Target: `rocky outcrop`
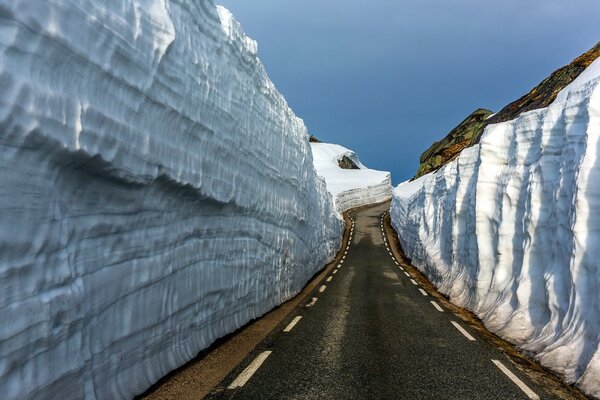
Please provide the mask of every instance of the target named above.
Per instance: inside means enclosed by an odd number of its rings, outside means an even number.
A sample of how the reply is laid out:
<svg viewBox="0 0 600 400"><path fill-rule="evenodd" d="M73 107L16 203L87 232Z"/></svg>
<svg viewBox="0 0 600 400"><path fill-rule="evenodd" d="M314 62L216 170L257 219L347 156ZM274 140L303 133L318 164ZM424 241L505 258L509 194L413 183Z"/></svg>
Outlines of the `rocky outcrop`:
<svg viewBox="0 0 600 400"><path fill-rule="evenodd" d="M539 84L528 93L517 100L504 107L501 111L491 116L489 111L480 109L476 111L455 128L442 140L433 144L430 148L423 153L420 159L420 165L415 178L436 170L455 158L462 150L479 142L486 126L493 124L509 121L528 111L547 107L555 100L558 93L577 78L590 64L600 56L600 41L594 47L565 66L557 70ZM470 135L470 139L465 138Z"/></svg>
<svg viewBox="0 0 600 400"><path fill-rule="evenodd" d="M480 135L486 125L486 121L494 112L484 109L477 109L456 127L442 140L434 143L431 147L422 154L420 158L420 165L417 177L437 169L441 166L454 159L463 149L472 145L473 138Z"/></svg>

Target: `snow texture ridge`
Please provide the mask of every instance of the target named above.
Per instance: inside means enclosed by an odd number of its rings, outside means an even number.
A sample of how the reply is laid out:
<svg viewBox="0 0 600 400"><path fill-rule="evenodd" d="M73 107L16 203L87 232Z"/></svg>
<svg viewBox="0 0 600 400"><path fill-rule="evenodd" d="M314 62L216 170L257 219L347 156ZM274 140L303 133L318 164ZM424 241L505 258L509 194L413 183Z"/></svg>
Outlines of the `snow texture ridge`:
<svg viewBox="0 0 600 400"><path fill-rule="evenodd" d="M600 213L600 81L600 60L596 60L573 82L563 90L549 107L521 114L516 120L488 126L479 145L463 151L458 158L437 172L399 186L393 190L392 221L408 257L453 302L474 311L490 330L515 343L538 358L542 364L556 371L591 395L600 398Z"/></svg>
<svg viewBox="0 0 600 400"><path fill-rule="evenodd" d="M306 129L271 83L258 59L256 42L246 37L229 12L209 0L41 1L14 0L0 3L0 311L0 391L3 399L129 399L218 339L292 297L334 254L339 246L343 226L323 181L315 173Z"/></svg>
<svg viewBox="0 0 600 400"><path fill-rule="evenodd" d="M351 208L386 201L391 198L391 176L390 172L369 169L362 164L354 152L340 145L325 143L310 143L313 153L314 165L318 175L325 179L328 190L334 198L337 210L340 214ZM338 163L345 155L360 169L341 169Z"/></svg>

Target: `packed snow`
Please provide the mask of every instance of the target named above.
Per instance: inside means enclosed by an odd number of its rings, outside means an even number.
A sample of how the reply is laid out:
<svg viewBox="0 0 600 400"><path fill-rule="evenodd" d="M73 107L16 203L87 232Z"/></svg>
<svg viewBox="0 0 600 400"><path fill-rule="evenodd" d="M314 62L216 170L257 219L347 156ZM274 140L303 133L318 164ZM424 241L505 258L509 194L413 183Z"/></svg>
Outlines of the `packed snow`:
<svg viewBox="0 0 600 400"><path fill-rule="evenodd" d="M548 108L527 112L512 121L488 126L479 146L467 149L455 160L436 172L399 186L393 190L392 224L399 233L402 246L415 265L453 302L474 311L490 330L515 343L525 351L536 356L542 364L559 373L591 395L600 397L600 161L600 60L597 60L576 80L561 92Z"/></svg>
<svg viewBox="0 0 600 400"><path fill-rule="evenodd" d="M48 1L11 0L0 3L0 291L0 391L2 399L130 399L222 337L295 295L313 274L331 259L339 246L343 225L322 179L316 175L305 125L296 117L268 78L257 56L256 43L246 37L227 9L217 8L210 0Z"/></svg>
<svg viewBox="0 0 600 400"><path fill-rule="evenodd" d="M337 210L341 213L351 208L385 201L391 199L391 180L389 172L373 170L366 167L361 163L356 153L340 145L325 143L311 143L314 165L318 175L325 179L327 190L333 195ZM337 162L344 156L348 157L359 169L342 169Z"/></svg>

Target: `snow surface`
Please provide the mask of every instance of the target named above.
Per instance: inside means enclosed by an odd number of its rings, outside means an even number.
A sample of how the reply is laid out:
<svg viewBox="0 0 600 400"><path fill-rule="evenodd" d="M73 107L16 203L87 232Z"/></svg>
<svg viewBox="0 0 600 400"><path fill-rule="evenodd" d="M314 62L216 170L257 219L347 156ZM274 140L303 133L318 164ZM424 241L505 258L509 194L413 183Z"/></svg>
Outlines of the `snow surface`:
<svg viewBox="0 0 600 400"><path fill-rule="evenodd" d="M575 81L561 92L554 103L547 108L524 113L515 120L488 126L479 145L463 151L457 159L436 172L399 186L393 190L392 224L399 233L402 246L412 261L452 302L472 310L481 318L489 329L538 357L542 364L556 371L591 395L600 397L600 170L600 60L597 60Z"/></svg>
<svg viewBox="0 0 600 400"><path fill-rule="evenodd" d="M2 399L128 399L143 391L168 372L186 362L217 339L261 315L296 294L316 271L323 267L339 247L343 226L323 181L315 173L306 129L273 86L256 55L256 43L245 36L229 12L207 0L131 0L127 1L67 0L13 0L0 3L0 352L0 391Z"/></svg>
<svg viewBox="0 0 600 400"><path fill-rule="evenodd" d="M391 176L389 172L373 170L366 167L361 163L356 153L340 145L325 143L310 143L312 149L314 164L317 174L325 179L327 189L334 198L337 210L341 213L351 208L369 204L382 202L391 199ZM340 169L338 162L345 155L354 162L360 169Z"/></svg>

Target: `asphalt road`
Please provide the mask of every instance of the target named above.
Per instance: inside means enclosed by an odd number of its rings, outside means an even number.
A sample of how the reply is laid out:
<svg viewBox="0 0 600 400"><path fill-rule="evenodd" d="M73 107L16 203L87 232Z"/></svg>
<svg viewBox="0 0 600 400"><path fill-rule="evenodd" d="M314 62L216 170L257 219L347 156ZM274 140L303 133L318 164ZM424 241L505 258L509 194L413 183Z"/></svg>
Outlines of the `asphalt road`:
<svg viewBox="0 0 600 400"><path fill-rule="evenodd" d="M400 267L388 249L381 225L382 219L389 207L387 203L350 213L355 224L346 257L301 304L206 398L213 399L502 399L555 398L542 387L514 368L506 356L479 336L452 313L445 309ZM517 379L512 380L507 373Z"/></svg>

